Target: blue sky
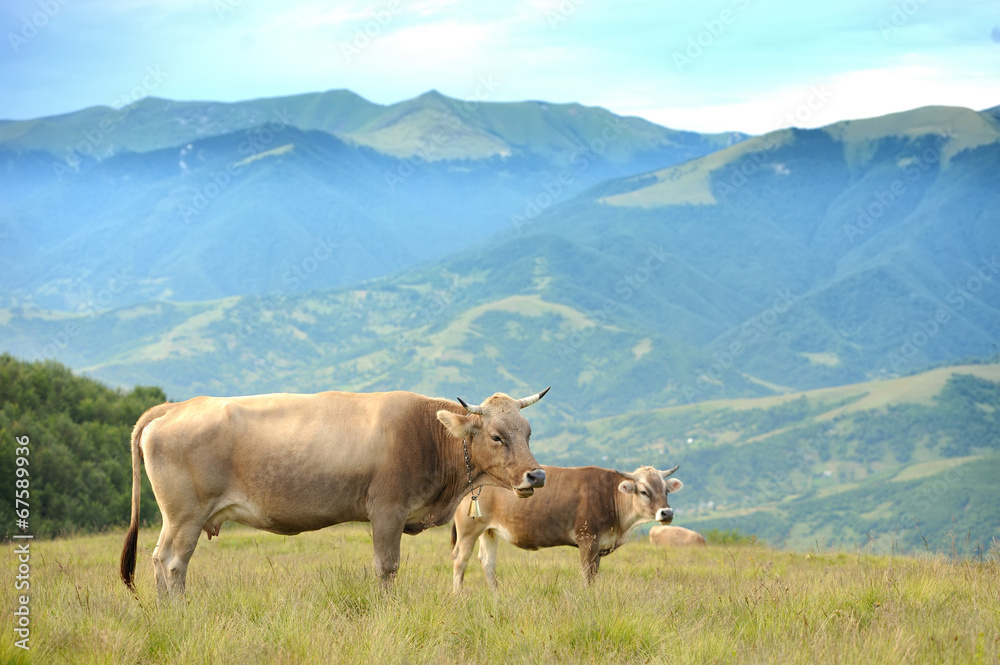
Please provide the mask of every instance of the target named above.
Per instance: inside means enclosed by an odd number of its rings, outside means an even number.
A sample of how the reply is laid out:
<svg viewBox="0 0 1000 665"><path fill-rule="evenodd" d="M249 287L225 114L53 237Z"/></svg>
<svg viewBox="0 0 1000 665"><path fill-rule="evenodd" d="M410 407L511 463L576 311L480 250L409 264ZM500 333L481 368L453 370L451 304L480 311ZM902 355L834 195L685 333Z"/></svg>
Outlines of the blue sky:
<svg viewBox="0 0 1000 665"><path fill-rule="evenodd" d="M502 2L439 0L388 0L376 3L313 1L277 3L260 0L5 0L0 7L0 118L19 119L59 114L94 105L121 105L139 96L228 101L346 88L383 105L404 100L431 89L462 99L576 101L681 129L761 133L783 124L810 127L933 104L959 105L979 109L1000 105L1000 2L925 0L812 2L807 0L618 0L533 0Z"/></svg>

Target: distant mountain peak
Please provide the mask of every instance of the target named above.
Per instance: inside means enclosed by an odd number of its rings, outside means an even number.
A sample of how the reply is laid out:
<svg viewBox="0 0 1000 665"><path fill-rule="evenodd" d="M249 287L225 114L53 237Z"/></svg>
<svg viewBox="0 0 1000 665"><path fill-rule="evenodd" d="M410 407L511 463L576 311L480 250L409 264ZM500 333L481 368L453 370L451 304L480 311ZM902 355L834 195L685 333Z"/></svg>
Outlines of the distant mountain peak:
<svg viewBox="0 0 1000 665"><path fill-rule="evenodd" d="M432 89L418 96L410 101L455 101L454 99L447 96L435 89Z"/></svg>

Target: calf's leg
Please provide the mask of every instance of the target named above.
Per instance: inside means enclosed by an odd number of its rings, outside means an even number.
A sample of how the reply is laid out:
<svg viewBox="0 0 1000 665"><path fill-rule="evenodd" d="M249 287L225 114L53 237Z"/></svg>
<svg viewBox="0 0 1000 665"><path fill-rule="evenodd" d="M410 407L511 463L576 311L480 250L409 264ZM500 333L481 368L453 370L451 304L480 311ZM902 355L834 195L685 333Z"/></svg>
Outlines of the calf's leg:
<svg viewBox="0 0 1000 665"><path fill-rule="evenodd" d="M475 547L476 540L484 529L483 524L485 520L481 518L476 520L456 518L453 527L455 539L452 554L454 560L453 569L453 591L457 593L461 590L467 565Z"/></svg>
<svg viewBox="0 0 1000 665"><path fill-rule="evenodd" d="M498 543L498 537L492 529L486 529L479 538L479 545L478 558L482 567L487 583L490 589L496 591L497 585L495 571L497 559Z"/></svg>

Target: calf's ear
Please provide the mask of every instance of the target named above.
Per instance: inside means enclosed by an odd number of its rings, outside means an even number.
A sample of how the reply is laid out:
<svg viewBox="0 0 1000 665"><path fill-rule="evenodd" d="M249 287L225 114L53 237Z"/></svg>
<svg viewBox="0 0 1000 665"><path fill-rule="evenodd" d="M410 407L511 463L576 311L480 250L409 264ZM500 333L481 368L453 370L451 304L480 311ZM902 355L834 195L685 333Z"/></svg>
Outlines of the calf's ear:
<svg viewBox="0 0 1000 665"><path fill-rule="evenodd" d="M459 439L474 437L479 431L481 426L481 420L478 416L472 415L461 415L445 410L439 410L436 415L438 419L448 430L453 436Z"/></svg>
<svg viewBox="0 0 1000 665"><path fill-rule="evenodd" d="M675 478L668 478L665 482L666 487L668 492L676 492L680 491L683 487L683 483L679 480Z"/></svg>
<svg viewBox="0 0 1000 665"><path fill-rule="evenodd" d="M634 493L636 489L636 486L634 482L630 480L624 480L619 484L618 488L621 493L628 495Z"/></svg>

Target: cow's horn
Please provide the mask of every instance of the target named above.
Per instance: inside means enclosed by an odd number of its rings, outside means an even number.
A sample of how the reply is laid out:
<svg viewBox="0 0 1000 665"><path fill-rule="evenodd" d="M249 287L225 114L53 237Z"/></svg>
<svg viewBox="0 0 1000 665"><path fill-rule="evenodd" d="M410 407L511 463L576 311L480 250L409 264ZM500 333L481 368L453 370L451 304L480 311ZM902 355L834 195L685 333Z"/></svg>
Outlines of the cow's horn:
<svg viewBox="0 0 1000 665"><path fill-rule="evenodd" d="M540 392L536 394L529 397L519 399L518 402L519 408L523 409L536 403L550 390L551 386Z"/></svg>
<svg viewBox="0 0 1000 665"><path fill-rule="evenodd" d="M617 473L629 480L635 481L635 477L634 474L626 472L621 471L617 471Z"/></svg>
<svg viewBox="0 0 1000 665"><path fill-rule="evenodd" d="M480 406L470 405L460 398L456 398L460 404L470 413L478 415L483 415L483 410Z"/></svg>
<svg viewBox="0 0 1000 665"><path fill-rule="evenodd" d="M679 469L679 464L672 468L666 471L661 471L660 473L663 479L665 479L675 473Z"/></svg>

